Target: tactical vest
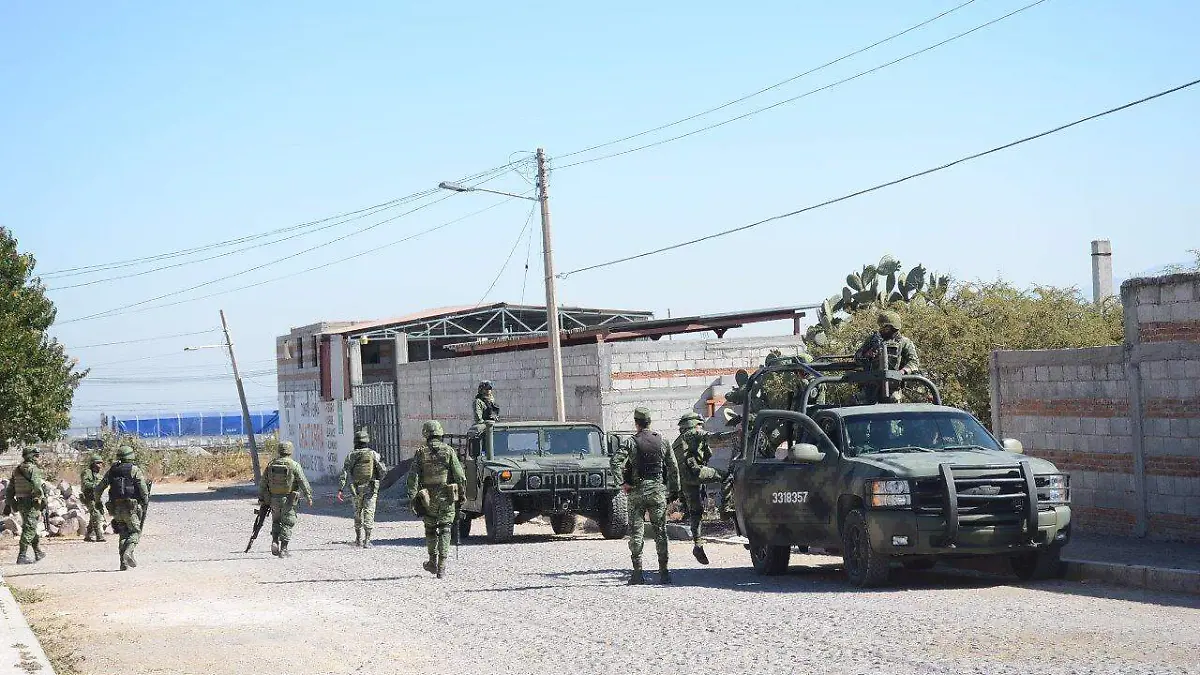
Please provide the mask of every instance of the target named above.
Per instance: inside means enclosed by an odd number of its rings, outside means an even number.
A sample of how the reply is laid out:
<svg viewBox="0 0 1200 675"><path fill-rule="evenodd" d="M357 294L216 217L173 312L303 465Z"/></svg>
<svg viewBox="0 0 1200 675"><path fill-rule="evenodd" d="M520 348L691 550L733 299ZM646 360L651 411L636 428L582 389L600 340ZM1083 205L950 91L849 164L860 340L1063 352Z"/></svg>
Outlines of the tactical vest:
<svg viewBox="0 0 1200 675"><path fill-rule="evenodd" d="M267 466L267 479L268 489L271 495L276 496L283 496L291 493L294 481L294 470L291 462L280 459L275 459Z"/></svg>
<svg viewBox="0 0 1200 675"><path fill-rule="evenodd" d="M483 410L482 419L486 421L498 421L498 418L494 401L489 401L485 396L477 395L476 397L477 401L481 401L483 405Z"/></svg>
<svg viewBox="0 0 1200 675"><path fill-rule="evenodd" d="M355 451L355 458L351 473L352 481L356 484L364 484L373 480L375 464L374 459L374 452L369 448L363 448Z"/></svg>
<svg viewBox="0 0 1200 675"><path fill-rule="evenodd" d="M15 470L12 478L16 499L26 499L34 496L34 485L30 479L33 469L26 464L21 464Z"/></svg>
<svg viewBox="0 0 1200 675"><path fill-rule="evenodd" d="M647 429L639 432L632 439L635 446L635 453L631 460L635 467L635 475L638 480L651 480L662 481L664 458L661 436L656 432Z"/></svg>
<svg viewBox="0 0 1200 675"><path fill-rule="evenodd" d="M110 469L109 474L110 500L117 500L124 499L141 500L140 487L137 480L133 476L134 463L124 462L113 465Z"/></svg>
<svg viewBox="0 0 1200 675"><path fill-rule="evenodd" d="M450 464L450 454L453 450L449 446L439 443L429 443L421 454L420 471L421 483L425 486L443 485L447 482Z"/></svg>

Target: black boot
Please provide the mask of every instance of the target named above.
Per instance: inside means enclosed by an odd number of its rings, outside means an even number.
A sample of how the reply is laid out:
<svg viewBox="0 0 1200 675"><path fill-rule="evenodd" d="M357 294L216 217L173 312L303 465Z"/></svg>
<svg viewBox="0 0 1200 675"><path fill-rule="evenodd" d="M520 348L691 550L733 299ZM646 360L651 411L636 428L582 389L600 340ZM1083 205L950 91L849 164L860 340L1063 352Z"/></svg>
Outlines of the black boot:
<svg viewBox="0 0 1200 675"><path fill-rule="evenodd" d="M698 562L704 565L709 565L709 560L703 548L699 543L695 543L692 551L693 555Z"/></svg>
<svg viewBox="0 0 1200 675"><path fill-rule="evenodd" d="M642 563L640 557L632 557L632 573L629 581L629 585L639 585L644 583L644 580L642 570Z"/></svg>
<svg viewBox="0 0 1200 675"><path fill-rule="evenodd" d="M34 553L35 557L34 562L39 562L45 558L48 555L43 551L35 544L33 548Z"/></svg>
<svg viewBox="0 0 1200 675"><path fill-rule="evenodd" d="M16 564L32 564L36 561L29 557L27 549L23 548L19 550L19 554L16 560Z"/></svg>
<svg viewBox="0 0 1200 675"><path fill-rule="evenodd" d="M271 548L272 555L279 557L281 551L278 537L273 537Z"/></svg>
<svg viewBox="0 0 1200 675"><path fill-rule="evenodd" d="M365 534L362 545L363 548L372 548L371 537L371 528L364 528L364 534Z"/></svg>
<svg viewBox="0 0 1200 675"><path fill-rule="evenodd" d="M83 541L88 542L95 542L96 540L91 529L89 528L86 533Z"/></svg>
<svg viewBox="0 0 1200 675"><path fill-rule="evenodd" d="M670 584L671 580L668 568L667 560L659 560L659 578L660 584Z"/></svg>
<svg viewBox="0 0 1200 675"><path fill-rule="evenodd" d="M355 531L356 535L355 544L356 547L361 547L363 543L362 532L360 528L356 528Z"/></svg>
<svg viewBox="0 0 1200 675"><path fill-rule="evenodd" d="M280 557L290 557L291 554L288 550L288 540L281 540L280 545Z"/></svg>
<svg viewBox="0 0 1200 675"><path fill-rule="evenodd" d="M436 567L436 577L440 579L444 578L445 570L445 558L439 556Z"/></svg>
<svg viewBox="0 0 1200 675"><path fill-rule="evenodd" d="M424 562L422 566L424 570L432 574L436 574L437 564L437 555L430 555L428 560Z"/></svg>

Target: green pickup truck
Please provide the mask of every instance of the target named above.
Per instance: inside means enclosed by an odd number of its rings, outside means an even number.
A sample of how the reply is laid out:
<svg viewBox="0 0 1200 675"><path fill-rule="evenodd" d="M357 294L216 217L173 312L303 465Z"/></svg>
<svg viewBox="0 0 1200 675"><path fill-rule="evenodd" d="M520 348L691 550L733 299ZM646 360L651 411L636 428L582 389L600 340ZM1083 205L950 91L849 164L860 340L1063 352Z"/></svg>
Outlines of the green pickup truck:
<svg viewBox="0 0 1200 675"><path fill-rule="evenodd" d="M927 569L940 558L1003 556L1020 579L1046 578L1059 573L1061 548L1069 541L1071 516L1068 477L1046 460L1024 456L1018 440L997 440L969 412L941 405L938 389L926 378L892 371L858 372L845 365L816 363L761 369L749 378L741 417L749 422L735 449L732 471L736 528L747 540L753 566L762 575L785 573L793 547L818 548L842 554L847 581L864 588L886 583L893 565ZM765 397L754 395L772 373L795 373L802 384L789 400L803 402L780 410L751 406ZM863 403L862 393L890 390L927 402ZM825 403L837 391L859 393L850 404Z"/></svg>

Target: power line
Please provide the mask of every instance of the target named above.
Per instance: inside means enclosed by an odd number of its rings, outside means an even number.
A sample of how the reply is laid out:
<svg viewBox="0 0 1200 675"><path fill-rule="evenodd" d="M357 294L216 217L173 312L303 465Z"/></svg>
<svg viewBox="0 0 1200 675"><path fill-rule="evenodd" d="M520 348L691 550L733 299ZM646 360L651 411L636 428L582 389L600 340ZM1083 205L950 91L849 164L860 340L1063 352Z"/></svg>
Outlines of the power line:
<svg viewBox="0 0 1200 675"><path fill-rule="evenodd" d="M203 381L219 381L228 379L233 375L226 373L221 374L199 375L182 375L169 377L161 376L130 376L92 377L86 378L83 382L92 385L119 385L142 384L160 384L164 385L187 384ZM259 370L246 372L242 377L250 377L275 374L275 370Z"/></svg>
<svg viewBox="0 0 1200 675"><path fill-rule="evenodd" d="M220 332L219 328L199 331L167 335L104 343L100 343L88 345L74 346L64 345L71 351L82 349L148 342L216 333Z"/></svg>
<svg viewBox="0 0 1200 675"><path fill-rule="evenodd" d="M429 189L353 211L346 212L320 219L256 234L195 247L176 250L148 256L52 271L39 275L44 279L59 277L73 276L152 262L238 244L325 223L329 221L379 209L389 208L402 202L411 201L435 193L437 189ZM475 180L494 173L501 172L522 162L528 162L526 158L460 179L460 182Z"/></svg>
<svg viewBox="0 0 1200 675"><path fill-rule="evenodd" d="M537 206L537 202L534 202L531 206L529 213L520 231L500 269L485 292L474 307L479 307L493 290L496 284L506 269L515 251L526 234Z"/></svg>
<svg viewBox="0 0 1200 675"><path fill-rule="evenodd" d="M625 150L574 162L557 168L564 169L606 160L666 144L705 132L802 99L812 95L844 84L895 65L936 49L1044 3L1049 0L1038 0L1004 15L934 44L880 65L857 73L853 75L787 99L678 135Z"/></svg>
<svg viewBox="0 0 1200 675"><path fill-rule="evenodd" d="M786 213L770 217L756 222L634 255L584 267L557 275L561 279L576 274L622 263L666 252L750 229L771 222L791 217L841 202L950 168L979 158L1057 133L1078 125L1155 100L1199 84L1200 78L1137 100L1032 135L925 170Z"/></svg>
<svg viewBox="0 0 1200 675"><path fill-rule="evenodd" d="M975 0L967 0L926 20L837 58L741 97L721 104L692 115L649 129L620 138L591 146L562 155L557 158L563 159L620 143L644 136L682 124L738 104L830 67L848 59L866 52L921 28L949 15L975 2Z"/></svg>
<svg viewBox="0 0 1200 675"><path fill-rule="evenodd" d="M394 241L341 258L291 273L233 288L171 302L142 307L128 311L123 311L99 317L86 317L59 323L70 323L98 318L108 318L180 305L262 286L325 268L374 253L434 232L481 214L515 199L511 197L484 208L460 217L423 230Z"/></svg>

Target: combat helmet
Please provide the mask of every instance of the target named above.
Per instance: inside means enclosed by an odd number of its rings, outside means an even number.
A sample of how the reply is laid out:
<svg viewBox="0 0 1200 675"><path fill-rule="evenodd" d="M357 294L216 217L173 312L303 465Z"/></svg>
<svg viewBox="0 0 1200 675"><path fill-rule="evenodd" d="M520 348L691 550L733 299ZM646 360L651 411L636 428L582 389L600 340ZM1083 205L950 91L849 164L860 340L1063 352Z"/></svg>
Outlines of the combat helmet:
<svg viewBox="0 0 1200 675"><path fill-rule="evenodd" d="M634 422L640 422L648 424L652 421L651 413L649 409L645 407L636 407L633 413Z"/></svg>
<svg viewBox="0 0 1200 675"><path fill-rule="evenodd" d="M99 464L103 464L103 457L99 454L92 454L89 458L89 465Z"/></svg>
<svg viewBox="0 0 1200 675"><path fill-rule="evenodd" d="M486 391L494 389L494 385L492 381L488 380L484 380L479 383L478 388L479 391Z"/></svg>
<svg viewBox="0 0 1200 675"><path fill-rule="evenodd" d="M879 327L882 328L890 325L897 330L902 330L902 321L898 313L892 310L888 310L879 313L877 320Z"/></svg>
<svg viewBox="0 0 1200 675"><path fill-rule="evenodd" d="M687 430L699 425L702 423L702 418L698 413L690 412L681 417L678 422L678 425L681 431Z"/></svg>
<svg viewBox="0 0 1200 675"><path fill-rule="evenodd" d="M282 441L278 447L278 454L281 456L292 456L294 448L292 441Z"/></svg>
<svg viewBox="0 0 1200 675"><path fill-rule="evenodd" d="M441 423L435 420L428 420L422 424L422 434L426 439L443 436L444 432Z"/></svg>
<svg viewBox="0 0 1200 675"><path fill-rule="evenodd" d="M124 445L119 448L116 456L118 461L125 462L134 460L136 454L133 448L127 445Z"/></svg>
<svg viewBox="0 0 1200 675"><path fill-rule="evenodd" d="M28 461L35 459L39 456L41 451L36 447L30 446L23 449L22 454L23 460Z"/></svg>
<svg viewBox="0 0 1200 675"><path fill-rule="evenodd" d="M367 429L363 428L355 432L354 439L355 443L365 446L370 443L370 435Z"/></svg>

